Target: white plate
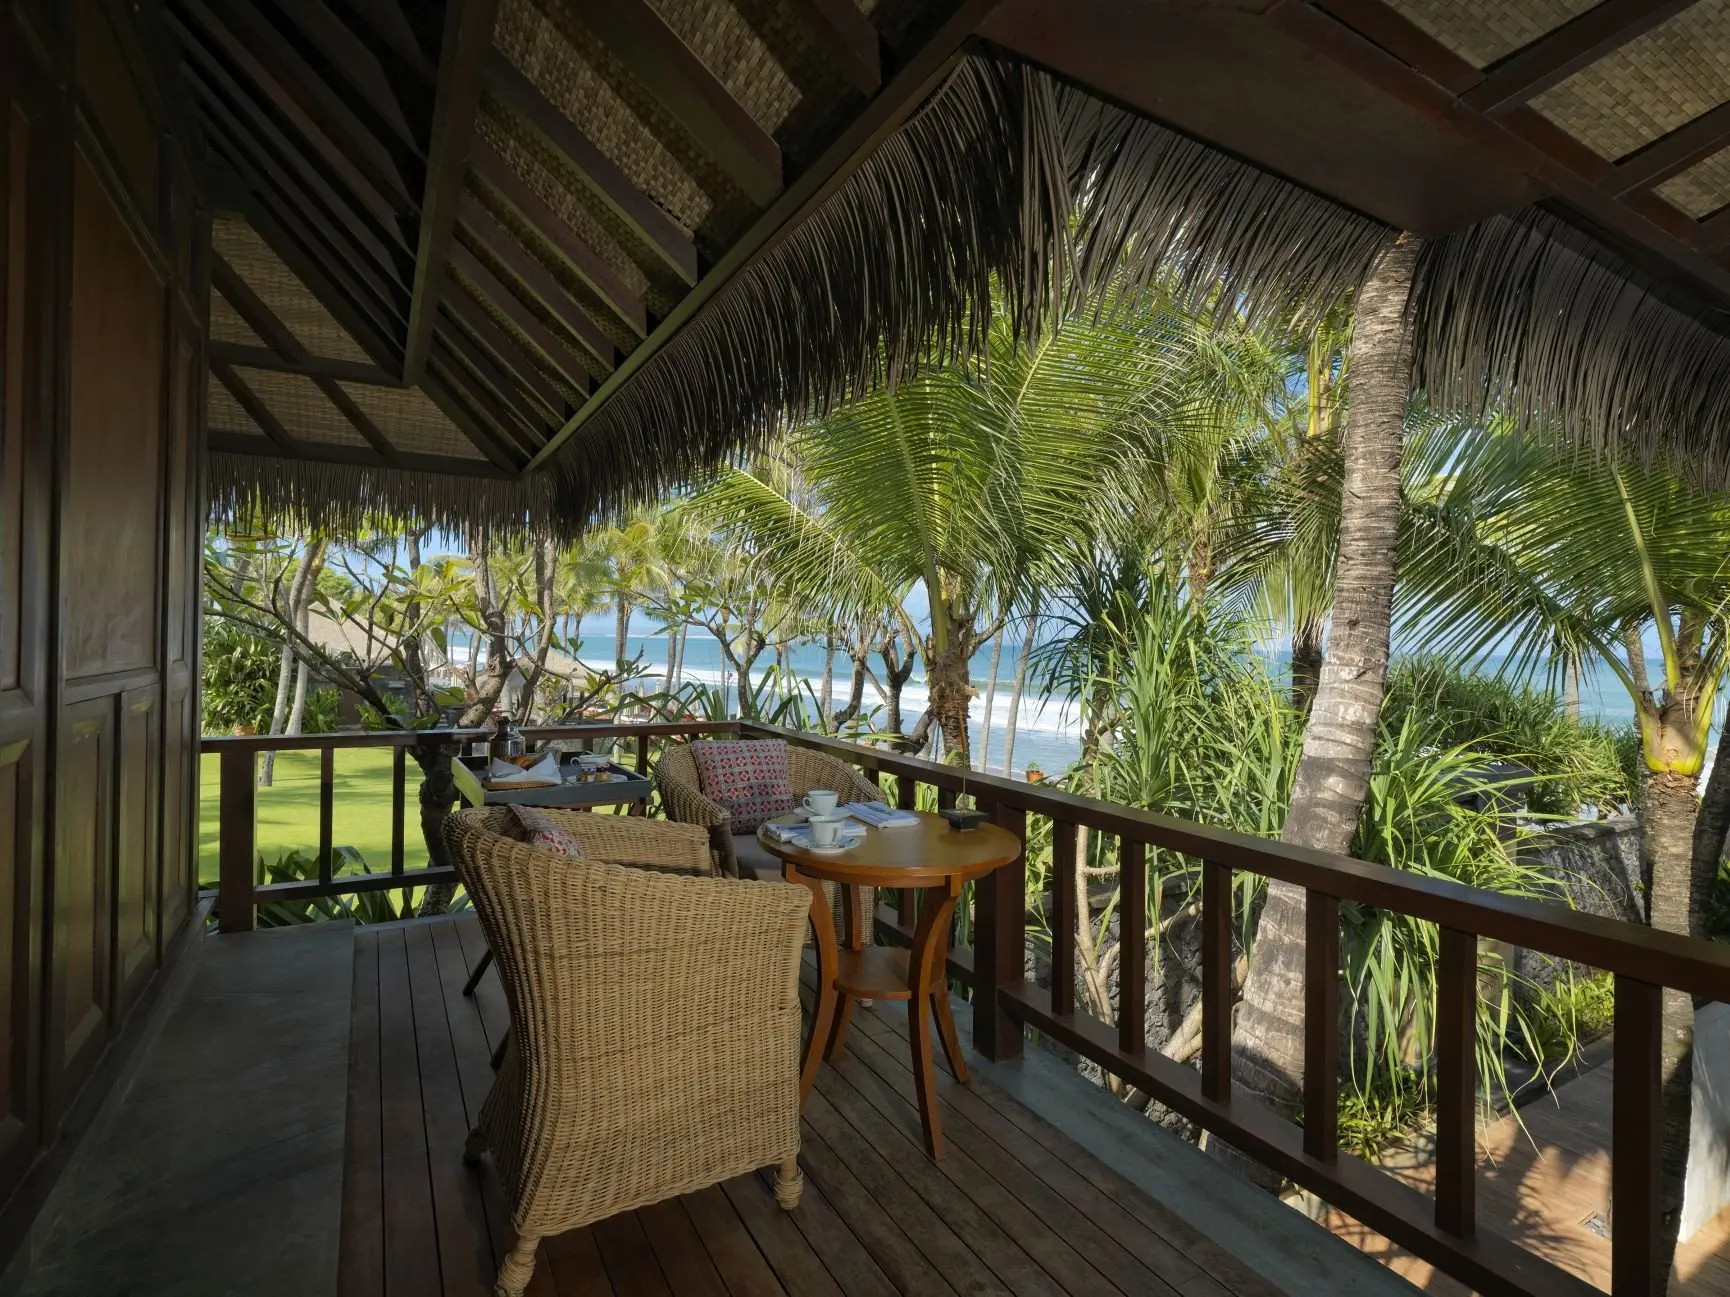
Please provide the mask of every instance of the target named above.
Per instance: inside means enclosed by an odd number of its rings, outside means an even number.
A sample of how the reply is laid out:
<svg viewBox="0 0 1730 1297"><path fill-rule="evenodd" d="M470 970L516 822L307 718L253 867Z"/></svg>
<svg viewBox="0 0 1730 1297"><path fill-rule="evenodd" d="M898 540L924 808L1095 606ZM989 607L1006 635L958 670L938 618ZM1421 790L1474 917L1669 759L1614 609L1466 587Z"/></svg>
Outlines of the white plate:
<svg viewBox="0 0 1730 1297"><path fill-rule="evenodd" d="M850 843L839 843L833 846L805 845L800 842L793 845L800 845L802 849L813 854L826 855L837 854L851 849L856 844Z"/></svg>

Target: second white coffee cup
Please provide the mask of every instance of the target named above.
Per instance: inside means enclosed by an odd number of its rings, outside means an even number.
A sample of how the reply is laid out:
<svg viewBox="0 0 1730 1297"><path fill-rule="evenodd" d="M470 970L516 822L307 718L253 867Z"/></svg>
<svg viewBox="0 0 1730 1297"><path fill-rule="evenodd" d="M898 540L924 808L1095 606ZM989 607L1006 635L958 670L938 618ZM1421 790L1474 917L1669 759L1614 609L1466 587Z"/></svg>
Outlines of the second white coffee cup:
<svg viewBox="0 0 1730 1297"><path fill-rule="evenodd" d="M803 806L813 816L825 816L833 814L838 803L838 794L834 791L817 789L808 793L804 799Z"/></svg>

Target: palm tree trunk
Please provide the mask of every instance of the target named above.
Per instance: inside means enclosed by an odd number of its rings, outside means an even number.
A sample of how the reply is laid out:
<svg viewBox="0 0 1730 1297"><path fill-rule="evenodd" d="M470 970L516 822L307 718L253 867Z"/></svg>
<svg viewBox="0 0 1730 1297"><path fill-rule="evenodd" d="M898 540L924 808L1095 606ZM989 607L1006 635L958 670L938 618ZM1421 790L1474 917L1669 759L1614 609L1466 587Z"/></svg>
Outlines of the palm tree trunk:
<svg viewBox="0 0 1730 1297"><path fill-rule="evenodd" d="M1034 647L1039 609L1037 600L1027 620L1026 628L1018 656L1012 690L1006 719L1002 771L1006 778L1012 774L1012 762L1014 746L1018 726L1019 710L1024 693L1029 660Z"/></svg>
<svg viewBox="0 0 1730 1297"><path fill-rule="evenodd" d="M1307 715L1318 687L1323 660L1323 627L1319 619L1305 619L1293 629L1291 657L1291 685L1292 705L1299 713Z"/></svg>
<svg viewBox="0 0 1730 1297"><path fill-rule="evenodd" d="M822 676L819 700L819 715L823 728L827 733L831 720L835 657L836 653L835 630L833 620L826 626L824 668Z"/></svg>
<svg viewBox="0 0 1730 1297"><path fill-rule="evenodd" d="M980 745L980 769L986 771L990 769L990 754L989 747L991 731L993 727L993 711L1003 647L1003 634L1001 630L994 638L982 714Z"/></svg>
<svg viewBox="0 0 1730 1297"><path fill-rule="evenodd" d="M1352 385L1342 446L1343 478L1331 635L1309 718L1282 841L1341 854L1349 851L1366 795L1389 656L1399 505L1399 469L1413 358L1407 311L1421 239L1402 232L1379 255L1357 297L1349 363ZM1304 1049L1304 892L1291 884L1271 882L1259 922L1233 1048L1232 1080L1243 1092L1285 1116L1301 1108Z"/></svg>
<svg viewBox="0 0 1730 1297"><path fill-rule="evenodd" d="M686 646L689 628L689 622L682 622L679 627L677 635L677 651L672 670L672 683L670 688L676 689L682 682Z"/></svg>
<svg viewBox="0 0 1730 1297"><path fill-rule="evenodd" d="M622 665L630 656L627 644L631 606L628 596L621 591L616 598L615 645L617 662Z"/></svg>

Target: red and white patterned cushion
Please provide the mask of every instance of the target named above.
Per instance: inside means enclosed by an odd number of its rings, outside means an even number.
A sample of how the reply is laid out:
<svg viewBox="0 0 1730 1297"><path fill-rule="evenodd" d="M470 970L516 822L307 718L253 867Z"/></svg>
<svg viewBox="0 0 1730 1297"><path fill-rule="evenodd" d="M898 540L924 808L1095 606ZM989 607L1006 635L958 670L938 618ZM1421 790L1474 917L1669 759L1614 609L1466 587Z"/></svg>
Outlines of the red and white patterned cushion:
<svg viewBox="0 0 1730 1297"><path fill-rule="evenodd" d="M560 826L550 817L537 808L513 804L510 809L516 837L531 845L555 852L573 859L584 859L585 855L580 843L575 836Z"/></svg>
<svg viewBox="0 0 1730 1297"><path fill-rule="evenodd" d="M764 821L794 809L794 800L791 787L786 743L779 740L704 740L691 744L702 793L729 811L733 834L753 833Z"/></svg>

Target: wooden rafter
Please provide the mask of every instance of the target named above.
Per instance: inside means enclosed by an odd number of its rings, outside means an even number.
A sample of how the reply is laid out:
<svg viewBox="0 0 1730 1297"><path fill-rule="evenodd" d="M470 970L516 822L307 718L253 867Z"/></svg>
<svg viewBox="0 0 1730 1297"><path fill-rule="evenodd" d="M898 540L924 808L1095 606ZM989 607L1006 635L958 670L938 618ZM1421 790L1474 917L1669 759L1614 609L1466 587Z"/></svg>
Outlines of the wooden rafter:
<svg viewBox="0 0 1730 1297"><path fill-rule="evenodd" d="M832 57L836 69L855 89L867 95L875 93L881 86L880 42L876 28L852 0L784 0L788 7Z"/></svg>
<svg viewBox="0 0 1730 1297"><path fill-rule="evenodd" d="M487 90L541 136L561 156L589 193L687 285L696 284L699 272L697 251L690 235L646 195L632 185L621 169L504 57L495 51L489 58L486 71ZM519 211L557 246L556 235L563 222L542 223L519 206ZM518 181L528 200L540 201Z"/></svg>
<svg viewBox="0 0 1730 1297"><path fill-rule="evenodd" d="M543 420L517 386L505 376L501 368L441 310L441 327L436 334L430 359L435 359L450 381L456 383L467 402L486 422L490 428L521 451L532 456L545 440Z"/></svg>
<svg viewBox="0 0 1730 1297"><path fill-rule="evenodd" d="M432 336L456 215L480 103L482 64L491 45L498 0L448 0L446 11L420 219L403 372L406 381L416 382L423 371Z"/></svg>
<svg viewBox="0 0 1730 1297"><path fill-rule="evenodd" d="M608 48L609 52L751 201L761 206L770 203L782 189L782 161L779 146L646 0L594 0L580 7L581 20Z"/></svg>
<svg viewBox="0 0 1730 1297"><path fill-rule="evenodd" d="M302 359L291 359L270 348L228 341L213 340L208 344L211 357L238 367L295 374L316 378L322 377L365 385L402 389L400 378L375 365L336 358L310 355Z"/></svg>
<svg viewBox="0 0 1730 1297"><path fill-rule="evenodd" d="M1602 186L1615 197L1658 185L1730 145L1730 103L1719 106L1671 131L1618 162Z"/></svg>
<svg viewBox="0 0 1730 1297"><path fill-rule="evenodd" d="M542 371L539 363L500 327L487 313L458 283L448 285L443 300L445 313L484 347L540 406L542 416L558 423L569 413L563 396Z"/></svg>
<svg viewBox="0 0 1730 1297"><path fill-rule="evenodd" d="M302 444L284 426L277 417L228 364L213 359L210 363L210 371L243 409L263 431L279 452L293 458L303 458Z"/></svg>
<svg viewBox="0 0 1730 1297"><path fill-rule="evenodd" d="M530 471L541 466L583 426L603 409L607 400L688 325L741 270L778 244L830 197L930 94L955 65L966 45L1000 0L964 0L882 90L808 169L801 173L693 289L548 442L530 464Z"/></svg>
<svg viewBox="0 0 1730 1297"><path fill-rule="evenodd" d="M274 351L288 360L303 363L312 359L310 353L274 312L220 255L212 254L212 282L250 328ZM385 463L395 463L399 457L398 451L333 377L312 375L312 381Z"/></svg>
<svg viewBox="0 0 1730 1297"><path fill-rule="evenodd" d="M478 242L520 280L548 314L570 332L591 358L591 367L610 373L617 363L615 347L612 340L539 259L512 238L477 204L471 204L464 222ZM490 176L487 150L477 151L475 161L483 176Z"/></svg>
<svg viewBox="0 0 1730 1297"><path fill-rule="evenodd" d="M1504 58L1487 70L1482 82L1460 96L1467 106L1488 114L1503 113L1526 102L1691 6L1697 0L1600 0L1600 3L1540 39Z"/></svg>
<svg viewBox="0 0 1730 1297"><path fill-rule="evenodd" d="M409 470L470 477L508 478L512 473L488 461L453 456L405 452L398 467ZM209 449L217 452L275 458L281 453L268 438L213 427L207 434ZM376 464L376 459L364 448L319 442L310 458L323 461L367 466Z"/></svg>
<svg viewBox="0 0 1730 1297"><path fill-rule="evenodd" d="M536 315L515 289L498 279L490 269L459 242L452 246L452 266L502 312L547 358L561 377L574 389L586 395L592 388L588 371L562 339Z"/></svg>
<svg viewBox="0 0 1730 1297"><path fill-rule="evenodd" d="M439 409L490 462L513 476L523 468L523 456L513 448L507 447L498 434L470 405L465 395L454 392L441 375L429 366L419 386Z"/></svg>
<svg viewBox="0 0 1730 1297"><path fill-rule="evenodd" d="M200 30L315 150L329 168L371 209L381 224L406 248L396 219L413 210L413 201L405 188L392 155L289 43L271 37L271 28L247 0L225 0L218 16L204 0L180 0L181 7Z"/></svg>
<svg viewBox="0 0 1730 1297"><path fill-rule="evenodd" d="M190 79L201 88L205 122L211 138L256 191L271 193L274 205L287 222L311 229L334 264L343 264L393 319L402 319L402 284L395 269L385 269L392 261L391 254L373 237L369 246L363 240L364 225L351 211L331 212L281 167L268 148L261 146L224 98L194 74Z"/></svg>
<svg viewBox="0 0 1730 1297"><path fill-rule="evenodd" d="M348 87L353 90L371 113L406 145L418 151L420 143L411 124L411 114L407 113L390 78L371 50L322 0L277 0L301 32L311 39ZM491 28L489 24L484 37L490 41Z"/></svg>
<svg viewBox="0 0 1730 1297"><path fill-rule="evenodd" d="M599 257L543 205L497 155L483 145L475 151L474 161L477 172L489 185L498 189L519 213L561 256L563 260L637 337L647 336L647 314L641 297L631 291ZM518 242L471 193L463 194L459 207L459 221L484 245L503 260ZM549 223L557 235L549 238L542 232Z"/></svg>

